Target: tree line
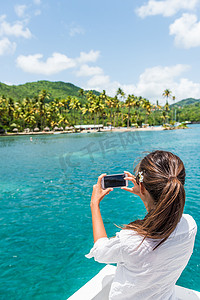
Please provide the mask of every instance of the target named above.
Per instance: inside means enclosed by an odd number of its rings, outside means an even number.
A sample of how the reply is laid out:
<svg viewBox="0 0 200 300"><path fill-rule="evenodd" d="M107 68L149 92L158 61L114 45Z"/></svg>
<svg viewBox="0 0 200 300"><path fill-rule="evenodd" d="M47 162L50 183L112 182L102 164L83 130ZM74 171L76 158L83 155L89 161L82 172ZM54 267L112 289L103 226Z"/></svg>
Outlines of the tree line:
<svg viewBox="0 0 200 300"><path fill-rule="evenodd" d="M11 97L0 96L0 127L8 131L18 130L23 132L27 127L31 130L37 129L41 131L47 129L51 130L57 128L63 129L79 124L102 124L105 126L111 126L115 127L122 126L133 126L137 127L143 124L156 125L161 125L169 122L172 123L175 121L173 111L170 111L168 101L171 96L175 100L171 95L171 91L167 89L163 92L163 97L167 98L164 106L159 105L158 101L154 105L147 99L140 96L138 97L132 94L126 95L120 87L113 98L108 96L105 90L98 95L92 91L79 90L79 97L69 96L65 98L61 99L56 98L52 101L48 101L50 96L47 90L43 90L36 96L32 98L27 97L18 101L14 101Z"/></svg>

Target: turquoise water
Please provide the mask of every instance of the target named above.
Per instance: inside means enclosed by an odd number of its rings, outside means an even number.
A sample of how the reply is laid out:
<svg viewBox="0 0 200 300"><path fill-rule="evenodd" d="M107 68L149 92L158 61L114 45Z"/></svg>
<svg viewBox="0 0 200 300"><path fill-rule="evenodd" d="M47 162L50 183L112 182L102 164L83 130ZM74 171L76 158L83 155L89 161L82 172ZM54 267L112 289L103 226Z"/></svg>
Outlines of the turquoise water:
<svg viewBox="0 0 200 300"><path fill-rule="evenodd" d="M129 133L105 133L77 134L42 136L33 136L32 143L28 136L6 137L0 137L0 155L1 159L0 176L0 196L1 200L0 213L0 258L1 262L0 299L48 299L65 300L91 278L104 266L93 261L85 258L84 254L88 253L93 244L90 209L90 199L92 188L100 174L106 172L111 174L121 172L125 170L132 172L133 160L142 155L142 151L149 151L157 149L169 150L180 156L185 165L187 176L185 185L187 198L185 213L191 214L200 227L199 217L200 211L199 199L200 189L200 157L199 153L200 145L200 125L190 125L190 129L169 131ZM118 229L113 224L124 224L145 215L145 210L141 201L138 197L121 190L115 190L102 201L101 210L108 236L113 236ZM200 237L198 232L192 258L178 281L179 285L200 291L199 259Z"/></svg>

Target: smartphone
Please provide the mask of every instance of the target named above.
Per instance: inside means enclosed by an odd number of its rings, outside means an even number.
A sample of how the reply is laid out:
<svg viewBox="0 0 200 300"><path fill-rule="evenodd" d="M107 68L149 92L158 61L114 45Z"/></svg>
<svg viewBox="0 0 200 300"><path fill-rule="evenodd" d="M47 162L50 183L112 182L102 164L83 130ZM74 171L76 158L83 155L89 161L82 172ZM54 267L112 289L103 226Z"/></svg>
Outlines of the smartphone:
<svg viewBox="0 0 200 300"><path fill-rule="evenodd" d="M101 183L103 189L110 188L117 188L124 187L128 186L128 180L123 179L129 175L122 173L124 174L117 174L111 175L107 175L102 178Z"/></svg>

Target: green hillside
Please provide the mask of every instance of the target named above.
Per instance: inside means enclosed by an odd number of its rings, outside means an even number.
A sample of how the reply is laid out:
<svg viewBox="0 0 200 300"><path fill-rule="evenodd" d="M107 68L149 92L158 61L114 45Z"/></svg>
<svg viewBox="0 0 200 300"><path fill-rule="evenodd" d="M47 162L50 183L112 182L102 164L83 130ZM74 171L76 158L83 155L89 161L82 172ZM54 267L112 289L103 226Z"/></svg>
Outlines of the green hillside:
<svg viewBox="0 0 200 300"><path fill-rule="evenodd" d="M193 104L198 103L200 103L200 99L188 98L186 99L184 99L175 103L170 105L170 108L172 108L176 106L184 107L184 106Z"/></svg>
<svg viewBox="0 0 200 300"><path fill-rule="evenodd" d="M46 90L50 95L49 101L51 101L55 99L55 98L62 99L66 98L68 96L74 96L80 99L81 103L82 102L84 101L82 97L81 98L79 92L80 88L70 83L66 83L61 81L54 82L48 81L43 80L43 81L32 82L19 85L12 85L12 86L4 84L5 83L0 83L0 96L4 95L5 97L9 97L15 100L23 99L27 97L29 98L33 98L34 96L38 96L41 90ZM198 103L200 102L200 99L188 98L187 98L170 105L170 108L174 108L172 107L177 106L183 107L187 105ZM92 91L96 94L99 95L99 93L95 91Z"/></svg>
<svg viewBox="0 0 200 300"><path fill-rule="evenodd" d="M200 123L200 100L190 98L179 101L169 107L169 104L162 107L155 107L150 104L149 100L142 98L137 98L133 95L127 95L123 101L116 97L108 97L104 91L100 94L95 91L86 92L84 96L80 96L80 88L72 84L61 82L39 81L16 86L10 86L0 83L0 129L10 131L16 130L23 131L25 128L42 130L47 127L51 129L58 127L64 128L80 124L102 124L107 125L112 124L113 127L124 126L130 127L130 123L140 127L143 123L152 125L173 124L177 121L180 122L189 121L193 123ZM135 104L137 101L137 107Z"/></svg>
<svg viewBox="0 0 200 300"><path fill-rule="evenodd" d="M4 96L13 98L15 100L22 99L27 97L32 98L38 95L41 90L47 90L47 91L50 95L50 101L54 99L54 98L58 98L60 99L65 98L68 96L74 96L80 98L79 92L80 88L70 83L61 82L61 81L56 82L44 81L36 81L38 82L34 82L18 85L14 85L10 86L2 83L0 83L0 96L4 95Z"/></svg>

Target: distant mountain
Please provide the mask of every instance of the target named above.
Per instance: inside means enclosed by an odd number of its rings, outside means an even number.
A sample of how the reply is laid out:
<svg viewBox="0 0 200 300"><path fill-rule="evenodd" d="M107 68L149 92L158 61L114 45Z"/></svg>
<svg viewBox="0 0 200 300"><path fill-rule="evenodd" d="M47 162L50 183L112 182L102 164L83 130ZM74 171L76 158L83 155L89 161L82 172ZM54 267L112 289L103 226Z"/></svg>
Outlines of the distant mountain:
<svg viewBox="0 0 200 300"><path fill-rule="evenodd" d="M170 105L170 108L177 106L183 107L187 105L195 104L196 103L200 103L200 99L188 98L186 99L184 99L175 103Z"/></svg>
<svg viewBox="0 0 200 300"><path fill-rule="evenodd" d="M12 85L12 86L1 83L0 84L0 96L5 95L3 96L14 98L12 99L17 100L22 99L27 97L32 98L38 95L41 90L47 90L47 91L50 95L49 101L54 100L52 99L58 98L60 99L65 98L68 96L74 96L78 98L82 98L79 94L80 87L78 87L70 83L61 82L61 81L56 82L44 81L38 81L36 82L32 82L19 85ZM100 94L98 92L94 91L96 94Z"/></svg>

